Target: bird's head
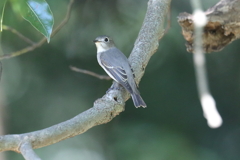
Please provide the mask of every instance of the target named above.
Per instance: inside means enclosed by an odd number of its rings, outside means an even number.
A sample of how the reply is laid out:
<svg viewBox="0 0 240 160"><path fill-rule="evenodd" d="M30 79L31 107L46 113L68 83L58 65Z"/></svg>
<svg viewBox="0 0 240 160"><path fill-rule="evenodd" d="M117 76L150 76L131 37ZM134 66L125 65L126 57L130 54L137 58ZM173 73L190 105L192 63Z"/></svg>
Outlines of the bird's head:
<svg viewBox="0 0 240 160"><path fill-rule="evenodd" d="M107 50L115 46L114 43L114 42L109 36L103 35L105 36L100 36L95 39L94 42L96 45L98 54L100 52L108 51Z"/></svg>

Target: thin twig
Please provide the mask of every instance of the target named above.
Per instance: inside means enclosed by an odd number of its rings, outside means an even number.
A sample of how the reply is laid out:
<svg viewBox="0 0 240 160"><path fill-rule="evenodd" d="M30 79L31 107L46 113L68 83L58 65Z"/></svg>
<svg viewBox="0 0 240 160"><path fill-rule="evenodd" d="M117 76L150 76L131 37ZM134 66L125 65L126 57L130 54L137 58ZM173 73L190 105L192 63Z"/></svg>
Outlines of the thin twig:
<svg viewBox="0 0 240 160"><path fill-rule="evenodd" d="M167 16L167 25L165 30L164 33L165 34L168 32L171 27L171 8L170 6Z"/></svg>
<svg viewBox="0 0 240 160"><path fill-rule="evenodd" d="M32 145L27 141L28 142L24 142L21 144L19 149L21 153L25 159L26 160L41 160L36 154L33 150Z"/></svg>
<svg viewBox="0 0 240 160"><path fill-rule="evenodd" d="M5 30L8 30L15 34L20 38L26 42L32 45L35 45L35 42L34 42L28 38L23 35L15 29L9 26L4 25L1 27Z"/></svg>
<svg viewBox="0 0 240 160"><path fill-rule="evenodd" d="M70 66L70 69L77 72L89 75L97 78L103 80L111 80L111 77L103 75L98 74L91 71L85 70L72 66Z"/></svg>
<svg viewBox="0 0 240 160"><path fill-rule="evenodd" d="M70 0L69 5L68 3L67 11L65 17L61 22L53 31L51 37L52 37L66 24L70 18L72 6L74 2L74 0Z"/></svg>
<svg viewBox="0 0 240 160"><path fill-rule="evenodd" d="M2 68L3 70L2 66L2 62L0 60L0 79L1 81L2 72Z"/></svg>
<svg viewBox="0 0 240 160"><path fill-rule="evenodd" d="M7 1L8 0L5 0L2 10L2 13L0 19L0 32L2 32L2 28L3 30L2 26L4 14L5 8Z"/></svg>
<svg viewBox="0 0 240 160"><path fill-rule="evenodd" d="M45 37L43 38L38 42L30 46L24 48L15 52L13 52L9 54L5 54L1 56L0 55L0 60L5 59L6 59L18 56L31 51L41 46L46 42L47 42L47 40ZM74 1L75 0L70 0L65 17L61 23L53 30L51 37L52 37L67 23L70 17L72 5Z"/></svg>

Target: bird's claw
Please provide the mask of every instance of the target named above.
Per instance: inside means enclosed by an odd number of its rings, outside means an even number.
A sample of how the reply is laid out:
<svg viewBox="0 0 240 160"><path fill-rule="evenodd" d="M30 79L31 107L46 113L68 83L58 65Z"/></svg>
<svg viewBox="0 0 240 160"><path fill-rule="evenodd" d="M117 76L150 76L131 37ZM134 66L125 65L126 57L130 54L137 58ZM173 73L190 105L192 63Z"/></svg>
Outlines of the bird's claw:
<svg viewBox="0 0 240 160"><path fill-rule="evenodd" d="M120 90L120 85L117 83L113 83L113 85L105 92L107 93L112 90Z"/></svg>

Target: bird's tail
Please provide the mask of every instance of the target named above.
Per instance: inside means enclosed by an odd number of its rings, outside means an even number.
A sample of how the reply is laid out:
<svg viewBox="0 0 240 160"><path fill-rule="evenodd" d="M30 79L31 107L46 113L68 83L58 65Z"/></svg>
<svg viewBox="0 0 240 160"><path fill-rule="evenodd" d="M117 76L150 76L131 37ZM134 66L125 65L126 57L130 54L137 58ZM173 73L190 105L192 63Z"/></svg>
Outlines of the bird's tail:
<svg viewBox="0 0 240 160"><path fill-rule="evenodd" d="M134 93L132 94L131 94L133 101L134 104L136 108L141 107L142 105L143 108L147 107L144 101L140 95L141 94Z"/></svg>

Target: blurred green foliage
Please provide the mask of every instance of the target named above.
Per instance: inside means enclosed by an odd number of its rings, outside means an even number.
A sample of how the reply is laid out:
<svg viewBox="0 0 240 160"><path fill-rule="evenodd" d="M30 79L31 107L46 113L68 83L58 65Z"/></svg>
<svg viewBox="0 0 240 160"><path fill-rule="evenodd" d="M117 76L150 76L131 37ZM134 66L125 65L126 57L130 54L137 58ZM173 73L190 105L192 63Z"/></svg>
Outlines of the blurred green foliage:
<svg viewBox="0 0 240 160"><path fill-rule="evenodd" d="M240 58L238 41L233 42L221 52L206 54L208 75L210 89L216 101L218 109L224 120L223 126L217 129L210 129L203 115L197 93L195 75L193 66L192 55L186 51L181 31L176 19L177 15L181 12L192 12L189 1L173 1L171 9L171 27L167 34L160 41L159 48L150 61L140 84L140 92L148 107L136 109L131 100L127 101L126 110L107 124L95 127L83 134L63 141L59 143L36 150L37 154L43 159L60 160L70 159L75 160L118 160L122 159L151 160L235 160L240 158L240 126ZM95 37L105 34L113 37L117 46L128 56L130 53L143 21L147 6L147 0L84 0L75 2L69 22L56 36L51 39L51 43L47 44L31 52L15 58L7 59L2 61L4 70L0 84L1 96L4 100L5 125L6 134L24 133L45 128L68 119L92 107L94 101L102 96L111 85L111 81L103 81L90 76L74 72L69 69L70 65L89 70L101 74L105 74L96 59L96 48L92 41ZM28 37L36 41L43 37L33 27L12 11L11 6L7 3L4 18L4 24L13 27ZM5 54L18 50L28 45L9 31L2 31L1 36L1 48ZM68 4L68 0L47 0L55 18L55 27L60 23L64 16ZM205 10L215 4L218 0L201 0ZM7 152L7 159L23 159L21 155L11 152Z"/></svg>

